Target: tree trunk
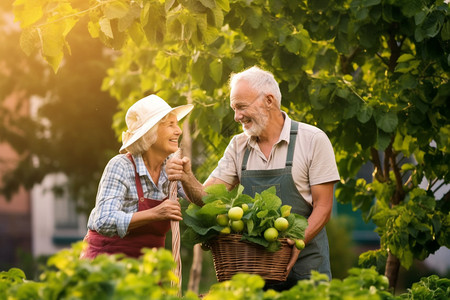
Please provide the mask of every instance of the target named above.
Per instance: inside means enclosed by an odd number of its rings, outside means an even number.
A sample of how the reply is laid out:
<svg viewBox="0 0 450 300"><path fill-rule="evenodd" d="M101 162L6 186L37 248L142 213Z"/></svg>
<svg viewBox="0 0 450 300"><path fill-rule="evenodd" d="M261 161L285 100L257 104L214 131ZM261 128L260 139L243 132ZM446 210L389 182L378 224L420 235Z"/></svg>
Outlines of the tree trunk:
<svg viewBox="0 0 450 300"><path fill-rule="evenodd" d="M199 290L199 285L201 277L202 269L202 264L203 252L201 248L201 244L196 244L193 249L193 259L190 274L188 286L188 290L190 290L198 294Z"/></svg>
<svg viewBox="0 0 450 300"><path fill-rule="evenodd" d="M388 252L388 257L386 262L385 275L389 280L389 287L393 289L394 292L397 282L400 264L400 263L399 259L390 252Z"/></svg>

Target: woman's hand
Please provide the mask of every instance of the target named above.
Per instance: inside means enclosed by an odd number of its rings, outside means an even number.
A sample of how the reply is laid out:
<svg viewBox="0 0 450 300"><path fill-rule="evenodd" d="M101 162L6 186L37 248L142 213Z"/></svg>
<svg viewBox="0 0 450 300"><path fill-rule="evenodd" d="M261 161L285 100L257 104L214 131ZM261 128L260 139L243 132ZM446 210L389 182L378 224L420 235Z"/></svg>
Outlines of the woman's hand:
<svg viewBox="0 0 450 300"><path fill-rule="evenodd" d="M179 221L183 220L182 219L181 207L178 201L166 200L161 202L158 206L145 210L134 213L132 217L129 225L127 230L131 230L137 228L150 222L168 220Z"/></svg>
<svg viewBox="0 0 450 300"><path fill-rule="evenodd" d="M159 221L166 220L181 221L182 219L182 215L180 203L177 201L170 200L166 200L157 206L150 209L155 216L152 221Z"/></svg>

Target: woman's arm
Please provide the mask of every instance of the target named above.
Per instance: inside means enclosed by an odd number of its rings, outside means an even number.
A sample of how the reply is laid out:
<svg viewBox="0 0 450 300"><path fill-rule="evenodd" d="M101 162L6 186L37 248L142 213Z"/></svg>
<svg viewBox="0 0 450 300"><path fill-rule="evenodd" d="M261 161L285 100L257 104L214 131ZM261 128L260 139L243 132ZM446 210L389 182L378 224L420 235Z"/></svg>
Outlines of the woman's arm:
<svg viewBox="0 0 450 300"><path fill-rule="evenodd" d="M178 201L169 200L165 200L160 204L155 207L143 211L139 211L133 214L128 227L128 231L137 228L150 222L166 220L181 221L182 219L181 207Z"/></svg>

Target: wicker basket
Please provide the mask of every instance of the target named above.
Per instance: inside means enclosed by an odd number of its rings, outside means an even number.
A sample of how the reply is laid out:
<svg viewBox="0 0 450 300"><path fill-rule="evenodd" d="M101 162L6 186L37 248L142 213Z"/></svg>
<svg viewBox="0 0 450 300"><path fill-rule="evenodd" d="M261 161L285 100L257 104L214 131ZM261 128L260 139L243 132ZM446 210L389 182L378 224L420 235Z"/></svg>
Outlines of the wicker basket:
<svg viewBox="0 0 450 300"><path fill-rule="evenodd" d="M214 265L216 272L217 279L219 282L231 279L232 276L238 273L258 274L267 281L285 281L287 277L286 267L289 261L291 254L291 248L285 239L280 239L282 245L281 249L276 252L270 252L260 245L244 241L240 241L242 236L237 234L229 234L225 235L220 235L209 242L213 257Z"/></svg>

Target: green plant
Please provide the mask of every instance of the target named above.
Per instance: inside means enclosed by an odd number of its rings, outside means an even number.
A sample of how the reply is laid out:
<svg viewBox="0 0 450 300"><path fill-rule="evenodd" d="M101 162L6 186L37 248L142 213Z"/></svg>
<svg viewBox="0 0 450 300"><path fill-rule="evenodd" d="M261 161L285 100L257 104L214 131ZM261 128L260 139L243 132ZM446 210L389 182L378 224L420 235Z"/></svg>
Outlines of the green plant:
<svg viewBox="0 0 450 300"><path fill-rule="evenodd" d="M205 205L201 207L191 203L184 213L183 220L188 228L184 231L183 238L186 243L194 244L207 242L212 238L220 234L228 234L231 226L235 233L242 234L242 240L246 240L266 247L268 251L275 251L279 249L281 244L279 239L284 237L294 239L304 239L304 232L307 226L307 222L306 218L294 213L290 213L290 206L282 205L281 199L276 196L275 189L276 188L272 187L258 194L253 198L247 195L243 194L243 187L240 185L231 191L227 190L224 185L213 185L206 189L207 195L203 199ZM274 227L276 220L280 218L284 212L286 220L288 224L286 229L278 232ZM223 222L223 215L227 214L230 220ZM244 225L242 229L242 223L236 224L232 222L242 221ZM245 212L241 207L243 206L245 207ZM264 233L270 231L270 234Z"/></svg>
<svg viewBox="0 0 450 300"><path fill-rule="evenodd" d="M127 258L122 255L100 255L92 260L78 258L84 243L80 241L70 249L60 251L49 259L46 268L39 278L41 282L27 281L22 270L16 269L11 269L7 272L0 272L0 299L113 299L179 299L177 285L178 279L173 272L175 265L170 251L163 249L143 249L143 256L139 259ZM198 299L197 295L187 292L185 299Z"/></svg>
<svg viewBox="0 0 450 300"><path fill-rule="evenodd" d="M175 264L170 251L163 249L145 249L140 259L126 258L120 255L101 255L92 260L78 259L84 242L73 244L71 249L62 250L50 258L39 282L27 280L23 271L17 268L12 268L8 271L0 272L0 299L17 300L44 299L94 299L139 299L170 300L181 299L177 292L177 286L171 284L178 281L172 270ZM388 281L386 277L377 273L376 269L351 268L347 278L329 280L325 275L313 272L310 280L302 280L289 290L278 292L272 290L264 291L264 281L260 276L240 273L234 276L228 281L213 284L203 298L205 300L239 299L254 300L288 300L301 298L305 300L326 299L359 299L363 300L418 299L450 299L450 279L434 275L423 278L412 286L407 292L395 297L388 288ZM198 296L192 292L187 292L182 298L186 300L199 300Z"/></svg>
<svg viewBox="0 0 450 300"><path fill-rule="evenodd" d="M450 299L450 278L440 278L436 275L430 275L432 276L422 278L419 282L414 283L410 289L408 289L408 293L405 293L399 296L402 299L428 299L439 300Z"/></svg>
<svg viewBox="0 0 450 300"><path fill-rule="evenodd" d="M361 269L355 268L350 270L349 277L343 280L332 279L330 282L325 275L313 272L311 279L298 281L297 285L286 291L278 292L271 290L263 292L264 281L258 275L238 274L233 276L231 280L215 284L211 288L210 292L203 298L204 300L239 299L283 300L300 299L304 300L329 299L359 299L363 300L396 299L388 290L388 282L386 277L377 273L374 269Z"/></svg>

